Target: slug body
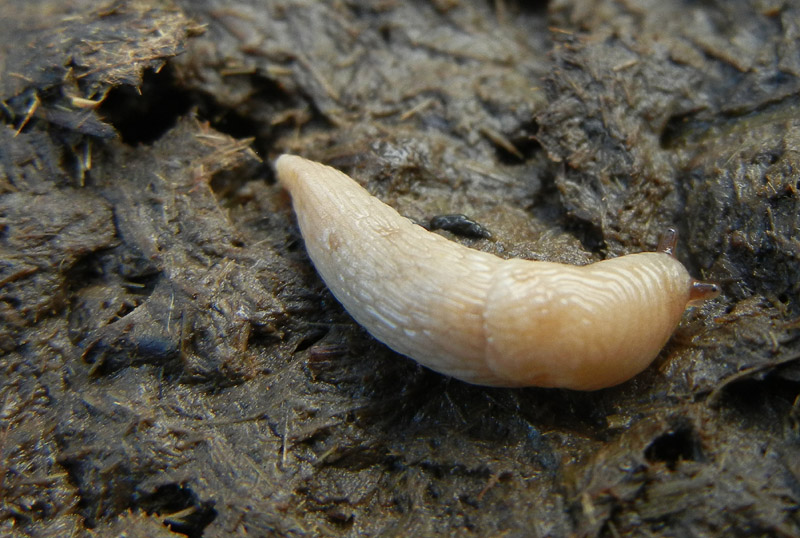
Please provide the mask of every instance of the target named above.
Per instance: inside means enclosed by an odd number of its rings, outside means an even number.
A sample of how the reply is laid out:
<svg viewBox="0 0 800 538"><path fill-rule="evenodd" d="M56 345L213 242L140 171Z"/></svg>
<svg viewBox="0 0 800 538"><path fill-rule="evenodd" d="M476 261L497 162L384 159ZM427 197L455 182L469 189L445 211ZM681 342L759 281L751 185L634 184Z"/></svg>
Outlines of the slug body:
<svg viewBox="0 0 800 538"><path fill-rule="evenodd" d="M695 282L667 246L663 252L633 254L580 267L555 263L501 258L460 245L423 229L374 197L348 176L327 166L295 156L283 155L276 162L278 180L290 193L308 254L329 289L358 323L391 348L432 369L470 383L506 387L533 386L591 390L612 386L627 380L648 367L669 338L689 303L716 295L716 286Z"/></svg>

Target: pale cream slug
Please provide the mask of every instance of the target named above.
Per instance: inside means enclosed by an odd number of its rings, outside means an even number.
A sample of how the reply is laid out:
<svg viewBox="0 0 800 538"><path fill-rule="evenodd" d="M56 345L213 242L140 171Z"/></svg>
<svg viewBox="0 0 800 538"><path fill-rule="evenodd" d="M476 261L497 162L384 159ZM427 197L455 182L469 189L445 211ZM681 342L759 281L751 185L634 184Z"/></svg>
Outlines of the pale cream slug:
<svg viewBox="0 0 800 538"><path fill-rule="evenodd" d="M384 344L432 369L470 383L506 387L534 386L592 390L623 383L646 368L666 343L688 304L718 295L717 285L692 280L684 266L672 256L676 234L668 235L657 252L632 254L583 266L516 259L507 260L452 242L415 224L373 196L347 175L330 167L297 156L283 155L276 162L277 178L289 192L308 254L325 283L354 319Z"/></svg>

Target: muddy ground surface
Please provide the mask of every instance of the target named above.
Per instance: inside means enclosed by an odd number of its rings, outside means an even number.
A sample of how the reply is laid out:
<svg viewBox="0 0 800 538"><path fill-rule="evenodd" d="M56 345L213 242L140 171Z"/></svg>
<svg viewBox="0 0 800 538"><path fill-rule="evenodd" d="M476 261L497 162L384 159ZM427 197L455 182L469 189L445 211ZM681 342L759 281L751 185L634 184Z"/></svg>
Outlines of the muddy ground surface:
<svg viewBox="0 0 800 538"><path fill-rule="evenodd" d="M232 0L95 1L5 0L0 13L0 533L6 536L565 536L798 536L800 530L800 1L501 0ZM588 393L549 389L486 389L445 378L391 352L356 325L325 288L307 257L286 196L275 184L270 160L287 151L331 164L350 174L407 217L423 222L439 214L465 213L492 231L492 239L447 237L501 256L583 263L653 248L665 227L677 226L682 238L677 254L694 275L721 283L722 296L688 313L652 367L619 387Z"/></svg>

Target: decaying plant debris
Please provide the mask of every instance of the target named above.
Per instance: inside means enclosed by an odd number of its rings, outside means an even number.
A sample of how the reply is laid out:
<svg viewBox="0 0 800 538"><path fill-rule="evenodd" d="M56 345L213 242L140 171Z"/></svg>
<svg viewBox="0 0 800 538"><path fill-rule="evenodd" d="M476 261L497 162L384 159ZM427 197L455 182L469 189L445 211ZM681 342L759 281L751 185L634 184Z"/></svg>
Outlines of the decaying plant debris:
<svg viewBox="0 0 800 538"><path fill-rule="evenodd" d="M71 2L8 0L0 13L0 457L0 535L32 536L174 536L461 535L800 535L800 61L800 5L793 1L678 2L553 0L549 2L218 0ZM684 237L678 253L694 273L722 283L723 297L688 315L654 367L620 387L592 393L537 389L505 390L469 386L422 369L376 343L345 314L312 270L285 196L274 184L269 161L284 150L335 164L418 223L447 213L463 213L492 231L493 239L448 237L500 255L581 263L653 247L662 228L676 224Z"/></svg>

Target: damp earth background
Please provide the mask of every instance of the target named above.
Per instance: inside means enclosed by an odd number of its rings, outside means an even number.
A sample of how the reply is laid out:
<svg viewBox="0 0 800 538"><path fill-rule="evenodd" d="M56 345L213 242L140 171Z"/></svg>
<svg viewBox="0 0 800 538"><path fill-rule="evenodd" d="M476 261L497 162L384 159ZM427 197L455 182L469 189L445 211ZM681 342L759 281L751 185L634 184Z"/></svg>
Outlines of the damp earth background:
<svg viewBox="0 0 800 538"><path fill-rule="evenodd" d="M5 0L0 18L0 536L422 536L435 535L516 536L797 536L800 530L800 1L736 0L727 2L443 0L417 1ZM662 230L675 225L682 234L677 255L693 275L721 283L721 297L689 312L655 363L632 381L601 391L483 388L448 379L391 352L353 322L322 284L305 253L286 194L276 185L270 162L287 151L341 168L402 214L422 224L439 215L462 213L491 232L492 238L438 234L499 256L581 263L653 249Z"/></svg>

